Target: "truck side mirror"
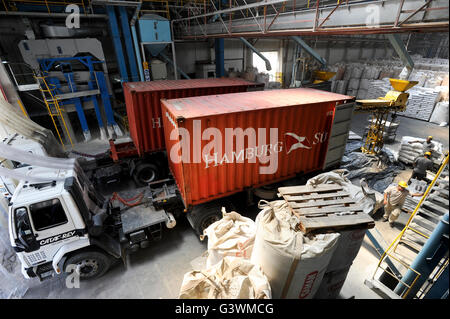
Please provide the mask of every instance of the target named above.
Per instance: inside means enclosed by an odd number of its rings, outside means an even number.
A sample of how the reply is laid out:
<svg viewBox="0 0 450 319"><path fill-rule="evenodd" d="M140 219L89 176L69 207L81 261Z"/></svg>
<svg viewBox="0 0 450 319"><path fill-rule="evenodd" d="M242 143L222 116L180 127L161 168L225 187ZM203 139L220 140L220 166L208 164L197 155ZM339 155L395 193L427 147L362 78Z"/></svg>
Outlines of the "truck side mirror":
<svg viewBox="0 0 450 319"><path fill-rule="evenodd" d="M15 217L16 227L18 239L18 244L26 251L34 250L37 245L29 220L26 208L18 208L15 212Z"/></svg>

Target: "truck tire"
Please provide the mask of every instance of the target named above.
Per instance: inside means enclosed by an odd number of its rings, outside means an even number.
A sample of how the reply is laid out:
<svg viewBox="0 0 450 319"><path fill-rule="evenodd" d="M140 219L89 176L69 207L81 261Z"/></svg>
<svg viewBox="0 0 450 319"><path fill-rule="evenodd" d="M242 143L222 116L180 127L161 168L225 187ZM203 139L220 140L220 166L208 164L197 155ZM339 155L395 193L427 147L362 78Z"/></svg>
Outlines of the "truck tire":
<svg viewBox="0 0 450 319"><path fill-rule="evenodd" d="M221 219L222 217L221 209L221 205L217 203L211 202L213 203L208 203L195 206L188 214L187 212L187 218L192 228L193 228L197 235L202 235L204 230L210 225L215 222Z"/></svg>
<svg viewBox="0 0 450 319"><path fill-rule="evenodd" d="M136 166L136 167L133 173L133 177L136 183L140 186L145 186L149 183L158 179L159 171L157 166L152 164L146 163L141 163Z"/></svg>
<svg viewBox="0 0 450 319"><path fill-rule="evenodd" d="M80 280L86 280L91 279L98 278L105 274L108 270L111 265L111 259L105 254L99 251L90 250L92 251L82 251L71 256L66 260L64 267L64 272L70 272L69 265L76 265L80 275Z"/></svg>

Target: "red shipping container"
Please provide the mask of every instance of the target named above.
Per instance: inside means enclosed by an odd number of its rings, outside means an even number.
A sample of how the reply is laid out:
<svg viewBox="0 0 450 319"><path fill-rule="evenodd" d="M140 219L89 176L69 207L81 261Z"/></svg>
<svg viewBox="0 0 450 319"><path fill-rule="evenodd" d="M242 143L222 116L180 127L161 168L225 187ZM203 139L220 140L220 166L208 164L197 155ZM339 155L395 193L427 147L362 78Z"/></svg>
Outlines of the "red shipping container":
<svg viewBox="0 0 450 319"><path fill-rule="evenodd" d="M263 85L236 78L216 78L212 79L172 80L141 82L128 82L123 84L124 93L130 132L131 137L140 156L147 152L151 152L165 149L164 131L162 127L160 98L170 99L205 95L244 92L250 87L257 87Z"/></svg>
<svg viewBox="0 0 450 319"><path fill-rule="evenodd" d="M353 97L312 89L294 89L239 93L168 100L162 100L163 121L169 165L180 191L186 207L195 205L238 192L250 187L257 187L293 177L297 174L319 170L323 167L336 105L353 101Z"/></svg>

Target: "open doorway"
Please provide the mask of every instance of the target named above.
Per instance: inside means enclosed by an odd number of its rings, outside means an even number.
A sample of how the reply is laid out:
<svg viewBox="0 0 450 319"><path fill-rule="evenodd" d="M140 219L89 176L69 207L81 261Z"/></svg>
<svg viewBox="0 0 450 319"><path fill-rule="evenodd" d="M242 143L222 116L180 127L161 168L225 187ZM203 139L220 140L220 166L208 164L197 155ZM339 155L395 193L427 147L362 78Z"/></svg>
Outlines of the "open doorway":
<svg viewBox="0 0 450 319"><path fill-rule="evenodd" d="M279 56L279 52L277 51L269 51L265 52L261 52L269 61L271 65L272 69L269 71L266 70L266 65L263 59L262 59L255 53L253 53L253 66L261 73L265 73L269 74L269 81L274 82L280 82L281 84L281 76Z"/></svg>

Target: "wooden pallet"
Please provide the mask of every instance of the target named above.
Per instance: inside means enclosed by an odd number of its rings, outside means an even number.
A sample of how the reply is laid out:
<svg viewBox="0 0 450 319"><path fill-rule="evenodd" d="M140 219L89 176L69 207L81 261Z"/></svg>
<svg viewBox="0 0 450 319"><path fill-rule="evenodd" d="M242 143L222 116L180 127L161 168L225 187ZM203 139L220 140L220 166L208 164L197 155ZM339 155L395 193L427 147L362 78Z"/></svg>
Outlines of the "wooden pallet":
<svg viewBox="0 0 450 319"><path fill-rule="evenodd" d="M300 230L305 233L328 231L329 230L342 230L346 228L360 227L369 229L375 226L374 220L369 216L363 212L363 208L359 205L351 198L349 193L345 191L342 186L334 184L322 184L315 187L309 186L300 186L282 187L278 189L279 193L287 202L292 213L298 217L300 221L299 226Z"/></svg>

